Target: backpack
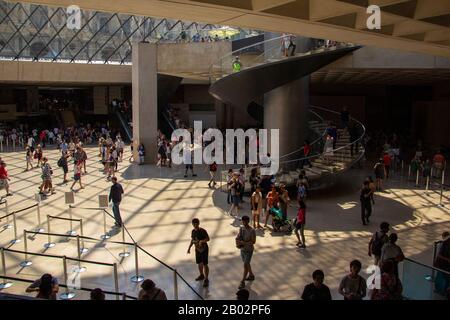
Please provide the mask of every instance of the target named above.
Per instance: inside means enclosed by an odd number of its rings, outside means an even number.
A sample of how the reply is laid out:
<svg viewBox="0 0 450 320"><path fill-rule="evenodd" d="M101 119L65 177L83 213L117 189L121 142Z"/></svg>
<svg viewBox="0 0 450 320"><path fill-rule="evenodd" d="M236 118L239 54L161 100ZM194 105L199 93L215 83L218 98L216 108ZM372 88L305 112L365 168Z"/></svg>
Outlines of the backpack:
<svg viewBox="0 0 450 320"><path fill-rule="evenodd" d="M63 157L62 157L58 160L57 165L58 167L62 167L63 165Z"/></svg>
<svg viewBox="0 0 450 320"><path fill-rule="evenodd" d="M379 237L378 234L378 232L375 232L374 239L373 243L372 241L371 251L373 255L380 256L381 254L382 248L384 244L383 241L383 237Z"/></svg>

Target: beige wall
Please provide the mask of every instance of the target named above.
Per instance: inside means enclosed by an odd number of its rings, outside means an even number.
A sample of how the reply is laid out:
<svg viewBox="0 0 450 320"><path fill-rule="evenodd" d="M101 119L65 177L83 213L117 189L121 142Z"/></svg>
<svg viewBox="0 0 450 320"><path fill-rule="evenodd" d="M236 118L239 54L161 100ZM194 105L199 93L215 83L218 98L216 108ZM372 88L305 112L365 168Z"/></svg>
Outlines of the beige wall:
<svg viewBox="0 0 450 320"><path fill-rule="evenodd" d="M0 61L0 83L22 83L51 84L55 83L60 84L127 84L131 83L131 65L118 65L67 63L35 62L15 61ZM174 75L179 74L185 76L192 74L193 78L203 75L206 79L209 73L209 66L231 51L231 42L224 42L173 44L164 44L158 45L158 72Z"/></svg>
<svg viewBox="0 0 450 320"><path fill-rule="evenodd" d="M107 91L107 87L105 86L95 86L93 89L93 98L94 114L108 114L108 110Z"/></svg>

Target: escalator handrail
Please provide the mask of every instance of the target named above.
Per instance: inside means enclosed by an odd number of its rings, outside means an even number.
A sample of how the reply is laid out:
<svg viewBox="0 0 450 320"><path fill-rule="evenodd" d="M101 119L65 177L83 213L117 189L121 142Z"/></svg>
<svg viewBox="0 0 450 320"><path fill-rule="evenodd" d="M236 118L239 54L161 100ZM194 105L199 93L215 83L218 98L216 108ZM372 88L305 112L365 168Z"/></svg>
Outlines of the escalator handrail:
<svg viewBox="0 0 450 320"><path fill-rule="evenodd" d="M130 141L132 141L132 133L130 128L128 124L125 120L122 115L119 111L116 111L116 114L124 129Z"/></svg>

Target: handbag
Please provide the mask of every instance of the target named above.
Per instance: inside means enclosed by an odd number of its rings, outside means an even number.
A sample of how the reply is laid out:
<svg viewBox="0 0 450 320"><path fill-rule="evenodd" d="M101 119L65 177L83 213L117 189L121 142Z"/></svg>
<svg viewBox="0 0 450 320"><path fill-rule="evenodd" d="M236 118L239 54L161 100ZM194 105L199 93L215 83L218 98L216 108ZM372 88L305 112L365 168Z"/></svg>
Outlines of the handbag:
<svg viewBox="0 0 450 320"><path fill-rule="evenodd" d="M241 249L245 246L242 244L238 244L238 241L243 241L242 227L241 229L240 227L239 233L236 239L236 248Z"/></svg>

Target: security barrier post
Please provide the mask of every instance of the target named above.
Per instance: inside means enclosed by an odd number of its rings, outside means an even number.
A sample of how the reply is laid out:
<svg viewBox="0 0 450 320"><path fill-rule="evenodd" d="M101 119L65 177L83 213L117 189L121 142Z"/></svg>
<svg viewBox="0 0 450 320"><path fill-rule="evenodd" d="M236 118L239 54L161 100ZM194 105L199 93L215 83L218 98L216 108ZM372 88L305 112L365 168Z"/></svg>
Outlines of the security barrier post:
<svg viewBox="0 0 450 320"><path fill-rule="evenodd" d="M114 263L113 266L114 278L115 292L118 293L119 291L119 285L118 276L117 267L117 263ZM116 300L119 300L119 296L120 295L116 294Z"/></svg>
<svg viewBox="0 0 450 320"><path fill-rule="evenodd" d="M41 221L40 208L40 204L38 201L37 206L37 218L38 224L36 229L35 230L37 233L45 231L43 230L45 229L41 228Z"/></svg>
<svg viewBox="0 0 450 320"><path fill-rule="evenodd" d="M2 273L6 278L6 263L4 251L4 248L0 248L0 251L2 263ZM12 282L7 282L5 278L0 284L0 289L6 289L12 286L13 285Z"/></svg>
<svg viewBox="0 0 450 320"><path fill-rule="evenodd" d="M419 185L419 169L417 169L416 178L416 187L420 186Z"/></svg>
<svg viewBox="0 0 450 320"><path fill-rule="evenodd" d="M103 214L103 221L104 229L104 233L100 238L103 240L109 239L110 238L110 234L109 236L107 232L106 228L107 230L106 221L106 214L105 210L102 210Z"/></svg>
<svg viewBox="0 0 450 320"><path fill-rule="evenodd" d="M76 237L77 245L77 249L78 265L74 270L75 273L81 273L86 271L86 269L85 267L81 267L81 250L80 241L80 237L78 234Z"/></svg>
<svg viewBox="0 0 450 320"><path fill-rule="evenodd" d="M64 293L59 297L63 300L69 300L74 298L75 297L75 293L69 291L68 282L67 263L66 256L64 256L63 259L64 280L65 288L65 293Z"/></svg>
<svg viewBox="0 0 450 320"><path fill-rule="evenodd" d="M80 252L81 254L85 253L89 251L89 249L85 247L84 242L84 237L83 226L83 222L81 218L80 221L80 227L81 241L81 245Z"/></svg>
<svg viewBox="0 0 450 320"><path fill-rule="evenodd" d="M48 241L45 245L44 243L44 248L48 249L53 247L57 244L51 242L51 237L50 232L51 234L50 221L50 217L51 216L47 215L47 227L48 237Z"/></svg>
<svg viewBox="0 0 450 320"><path fill-rule="evenodd" d="M13 227L10 223L9 213L8 202L5 198L5 211L7 224L2 228L7 229L9 229Z"/></svg>
<svg viewBox="0 0 450 320"><path fill-rule="evenodd" d="M69 215L69 216L70 221L69 219L70 230L66 233L69 235L76 235L76 231L73 230L72 213L72 209L70 205L68 209Z"/></svg>
<svg viewBox="0 0 450 320"><path fill-rule="evenodd" d="M24 239L24 255L25 259L20 264L21 267L27 267L33 264L32 263L32 262L28 260L28 255L27 236L27 232L25 229L23 233Z"/></svg>
<svg viewBox="0 0 450 320"><path fill-rule="evenodd" d="M122 236L123 248L123 252L119 253L119 256L123 258L130 256L130 252L126 251L127 247L127 245L125 243L125 229L123 223L121 228L122 230Z"/></svg>
<svg viewBox="0 0 450 320"><path fill-rule="evenodd" d="M135 283L138 283L144 280L144 277L140 275L139 274L138 257L138 248L136 243L134 244L135 250L135 276L131 277L131 281Z"/></svg>
<svg viewBox="0 0 450 320"><path fill-rule="evenodd" d="M16 217L15 213L12 214L13 218L14 235L14 239L9 242L12 244L12 245L18 243L22 241L18 238L17 233L17 224Z"/></svg>
<svg viewBox="0 0 450 320"><path fill-rule="evenodd" d="M430 176L427 176L426 179L426 195L430 196L429 195L428 190L429 192L429 186Z"/></svg>
<svg viewBox="0 0 450 320"><path fill-rule="evenodd" d="M442 171L441 188L440 192L440 196L439 205L437 206L444 208L445 206L442 201L443 199L443 192L445 180L445 167Z"/></svg>

